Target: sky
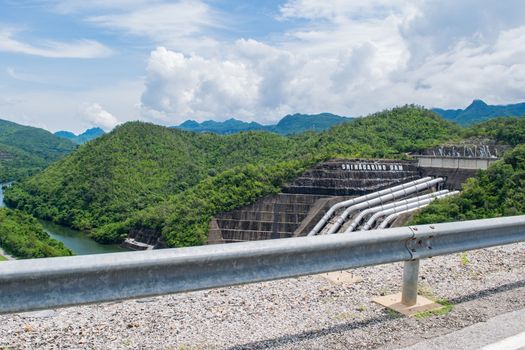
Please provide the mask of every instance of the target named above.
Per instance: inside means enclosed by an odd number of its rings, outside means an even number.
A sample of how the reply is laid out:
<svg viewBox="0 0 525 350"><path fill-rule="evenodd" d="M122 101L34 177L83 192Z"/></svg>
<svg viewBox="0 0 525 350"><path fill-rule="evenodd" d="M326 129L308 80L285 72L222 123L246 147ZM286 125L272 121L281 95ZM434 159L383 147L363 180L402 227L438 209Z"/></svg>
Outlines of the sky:
<svg viewBox="0 0 525 350"><path fill-rule="evenodd" d="M267 124L276 122L286 114L331 112L340 115L357 117L395 106L413 103L429 107L464 108L474 99L482 99L491 105L525 102L525 1L521 0L281 0L246 1L242 0L90 0L0 0L0 118L55 131L69 130L77 133L94 126L109 130L120 123L132 120L142 120L164 125L177 125L186 120L223 120L233 118Z"/></svg>

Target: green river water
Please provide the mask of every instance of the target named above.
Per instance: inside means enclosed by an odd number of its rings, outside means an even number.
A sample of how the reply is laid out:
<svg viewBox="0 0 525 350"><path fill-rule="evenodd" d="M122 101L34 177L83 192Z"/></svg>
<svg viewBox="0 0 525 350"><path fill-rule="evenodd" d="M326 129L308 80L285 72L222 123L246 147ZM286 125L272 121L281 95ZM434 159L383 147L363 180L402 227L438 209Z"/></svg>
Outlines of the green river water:
<svg viewBox="0 0 525 350"><path fill-rule="evenodd" d="M39 220L43 226L45 231L53 238L64 243L64 245L72 251L76 255L98 254L102 253L119 252L126 251L128 250L117 245L106 245L100 244L87 237L85 233L47 221ZM0 208L5 206L3 199L3 186L7 184L0 184Z"/></svg>

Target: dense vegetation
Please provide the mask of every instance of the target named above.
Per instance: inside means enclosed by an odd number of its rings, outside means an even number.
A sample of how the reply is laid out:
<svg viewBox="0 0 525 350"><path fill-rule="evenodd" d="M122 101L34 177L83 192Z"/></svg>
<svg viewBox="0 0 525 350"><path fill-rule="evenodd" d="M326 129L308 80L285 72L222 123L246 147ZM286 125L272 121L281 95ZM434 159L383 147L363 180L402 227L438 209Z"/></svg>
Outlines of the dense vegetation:
<svg viewBox="0 0 525 350"><path fill-rule="evenodd" d="M17 210L13 210L4 208L0 208L0 246L8 253L19 258L35 258L72 255L71 251L64 247L63 243L56 241L49 236L35 218L30 215Z"/></svg>
<svg viewBox="0 0 525 350"><path fill-rule="evenodd" d="M365 118L360 118L330 129L316 137L306 137L303 143L311 152L316 154L320 153L332 157L366 157L395 158L404 157L404 153L434 146L449 140L457 140L461 137L462 129L455 124L444 120L428 110L412 106L407 106L373 114Z"/></svg>
<svg viewBox="0 0 525 350"><path fill-rule="evenodd" d="M525 117L518 118L516 117L500 117L482 123L476 124L466 130L466 136L475 136L493 139L499 143L514 146L525 143Z"/></svg>
<svg viewBox="0 0 525 350"><path fill-rule="evenodd" d="M208 134L197 134L134 121L119 127L113 132L80 147L78 151L21 184L12 186L6 193L5 198L7 204L33 214L38 217L83 230L87 230L127 218L132 213L164 200L167 196L179 193L195 185L204 178L242 164L284 159L283 151L293 153L296 147L293 141L275 134L251 132L227 136Z"/></svg>
<svg viewBox="0 0 525 350"><path fill-rule="evenodd" d="M307 131L312 131L317 132L326 130L333 126L343 123L348 122L349 118L343 117L328 113L323 113L314 115L300 114L287 115L280 120L276 125L264 125L254 122L245 122L238 120L232 118L222 122L213 121L211 120L200 123L192 120L185 121L175 128L196 132L209 132L226 135L246 131L265 131L274 132L283 135L288 135L301 133Z"/></svg>
<svg viewBox="0 0 525 350"><path fill-rule="evenodd" d="M75 135L74 133L67 131L58 131L53 134L57 136L71 141L76 144L83 144L94 139L100 137L106 133L100 128L96 127L87 130L79 135Z"/></svg>
<svg viewBox="0 0 525 350"><path fill-rule="evenodd" d="M475 123L479 123L496 117L517 116L525 116L525 103L512 104L506 105L488 105L484 102L480 100L474 100L466 109L448 110L438 108L434 108L433 111L446 119L462 125L469 125Z"/></svg>
<svg viewBox="0 0 525 350"><path fill-rule="evenodd" d="M131 228L152 228L161 231L167 243L172 246L200 245L205 240L209 218L217 213L250 203L264 195L276 192L287 182L295 177L316 161L337 156L352 157L405 157L404 152L432 146L461 136L460 128L419 107L407 106L379 113L339 125L320 134L306 133L291 137L264 132L247 132L224 136L213 134L199 134L138 122L128 123L117 128L112 132L80 147L77 151L33 177L14 185L6 191L6 202L11 206L33 214L38 217L91 232L92 236L102 242L120 241Z"/></svg>
<svg viewBox="0 0 525 350"><path fill-rule="evenodd" d="M479 171L477 176L466 183L460 196L435 202L417 214L411 223L416 224L444 222L525 214L525 118L505 117L494 119L474 125L465 131L465 136L472 137L490 138L498 143L511 145L516 147L506 154L502 159L485 171Z"/></svg>
<svg viewBox="0 0 525 350"><path fill-rule="evenodd" d="M497 162L485 171L479 171L476 177L468 180L464 186L462 192L459 196L439 201L433 203L416 215L411 224L435 223L516 215L525 214L525 145L519 145L505 155L502 160Z"/></svg>
<svg viewBox="0 0 525 350"><path fill-rule="evenodd" d="M9 121L0 120L0 182L4 182L22 178L26 176L34 174L48 165L74 150L76 146L71 142L58 137L42 129L20 125Z"/></svg>
<svg viewBox="0 0 525 350"><path fill-rule="evenodd" d="M160 231L165 239L167 244L171 246L184 246L197 245L205 243L208 231L208 223L212 216L220 212L232 210L239 206L254 202L258 198L273 193L278 193L282 185L296 177L316 161L312 158L308 158L301 161L292 161L282 162L272 165L251 165L239 166L225 171L214 177L208 177L195 186L179 194L172 196L168 200L139 212L123 222L110 224L95 230L92 237L103 242L113 242L122 240L132 228L148 228Z"/></svg>

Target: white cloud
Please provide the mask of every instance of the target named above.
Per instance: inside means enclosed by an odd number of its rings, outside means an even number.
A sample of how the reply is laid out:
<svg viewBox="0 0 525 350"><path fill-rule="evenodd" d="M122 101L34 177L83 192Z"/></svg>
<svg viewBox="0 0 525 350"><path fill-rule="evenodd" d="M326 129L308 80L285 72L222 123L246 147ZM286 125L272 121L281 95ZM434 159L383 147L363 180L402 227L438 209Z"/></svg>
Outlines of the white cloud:
<svg viewBox="0 0 525 350"><path fill-rule="evenodd" d="M143 80L132 80L128 81L117 81L105 86L103 85L88 89L73 90L48 87L44 89L34 86L25 86L21 88L0 87L0 119L6 119L7 117L16 122L32 125L39 125L44 123L49 131L66 130L81 134L86 129L94 126L93 122L87 119L84 112L85 108L91 104L85 101L94 101L115 116L119 122L141 119L139 106L140 98L144 85Z"/></svg>
<svg viewBox="0 0 525 350"><path fill-rule="evenodd" d="M119 122L116 117L107 111L102 108L98 103L92 103L88 104L83 104L80 108L79 112L82 118L93 125L93 126L100 127L105 130L110 130L120 123Z"/></svg>
<svg viewBox="0 0 525 350"><path fill-rule="evenodd" d="M43 83L44 81L43 79L36 75L29 73L24 72L20 72L14 68L12 67L7 67L6 70L7 75L13 79L21 81L37 83Z"/></svg>
<svg viewBox="0 0 525 350"><path fill-rule="evenodd" d="M53 58L97 58L110 56L114 51L96 41L92 40L80 40L68 43L49 40L40 40L41 44L37 46L20 41L14 38L15 31L9 29L5 29L0 28L0 51L25 54Z"/></svg>
<svg viewBox="0 0 525 350"><path fill-rule="evenodd" d="M88 17L88 21L94 24L136 36L146 37L159 44L189 51L201 47L208 47L218 44L215 40L205 34L207 30L221 28L222 20L217 12L200 0L180 0L175 2L163 3L151 3L123 11L112 11L108 14Z"/></svg>
<svg viewBox="0 0 525 350"><path fill-rule="evenodd" d="M56 12L60 14L72 14L89 11L112 10L125 8L128 9L133 9L150 4L154 4L160 2L160 0L110 0L112 1L104 0L92 0L88 1L82 0L49 0L51 1L46 1L45 6L50 7Z"/></svg>
<svg viewBox="0 0 525 350"><path fill-rule="evenodd" d="M487 0L446 1L402 0L375 0L364 2L341 0L324 1L304 0L290 0L280 8L279 20L301 26L290 28L272 43L241 39L231 44L223 43L222 50L202 50L187 56L183 51L158 48L151 53L147 66L146 88L142 96L142 106L148 116L172 125L186 119L225 119L232 116L247 120L271 122L290 112L315 113L325 111L356 116L407 103L416 103L428 106L455 107L465 106L474 98L486 99L490 103L509 103L525 100L525 80L523 59L525 52L525 2L512 0L504 7Z"/></svg>
<svg viewBox="0 0 525 350"><path fill-rule="evenodd" d="M249 113L255 109L258 95L259 76L241 61L221 60L208 60L199 56L193 56L187 57L180 53L169 51L161 46L151 53L147 69L148 77L146 84L146 91L142 97L143 104L151 109L169 114L184 116L193 115L199 115L203 117L213 117L215 113L227 116L232 114Z"/></svg>

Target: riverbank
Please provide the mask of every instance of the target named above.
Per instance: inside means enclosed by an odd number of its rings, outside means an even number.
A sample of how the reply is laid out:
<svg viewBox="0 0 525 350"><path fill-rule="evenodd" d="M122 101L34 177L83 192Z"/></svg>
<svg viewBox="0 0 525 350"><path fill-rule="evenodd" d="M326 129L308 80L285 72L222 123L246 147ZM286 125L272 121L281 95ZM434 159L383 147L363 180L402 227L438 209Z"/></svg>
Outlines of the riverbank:
<svg viewBox="0 0 525 350"><path fill-rule="evenodd" d="M446 314L416 318L407 318L391 312L372 302L372 298L381 294L388 294L400 291L403 265L399 263L351 270L355 278L337 283L320 276L312 276L151 298L60 309L55 312L31 313L0 316L0 347L27 349L54 349L58 348L97 349L307 349L392 349L413 344L424 338L445 334L510 311L525 308L525 243L511 245L428 259L421 261L420 292L435 299L448 300L454 307Z"/></svg>
<svg viewBox="0 0 525 350"><path fill-rule="evenodd" d="M76 255L100 254L104 253L121 252L130 250L115 244L109 245L100 244L89 238L86 233L53 223L53 222L43 220L39 220L40 223L51 238L63 243L65 247L72 251ZM6 207L3 201L3 186L8 186L12 183L4 183L0 185L0 208ZM4 256L9 260L16 259L11 256L0 253L0 255Z"/></svg>

